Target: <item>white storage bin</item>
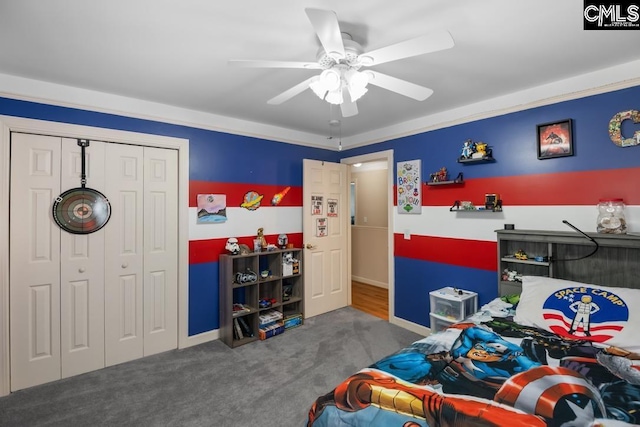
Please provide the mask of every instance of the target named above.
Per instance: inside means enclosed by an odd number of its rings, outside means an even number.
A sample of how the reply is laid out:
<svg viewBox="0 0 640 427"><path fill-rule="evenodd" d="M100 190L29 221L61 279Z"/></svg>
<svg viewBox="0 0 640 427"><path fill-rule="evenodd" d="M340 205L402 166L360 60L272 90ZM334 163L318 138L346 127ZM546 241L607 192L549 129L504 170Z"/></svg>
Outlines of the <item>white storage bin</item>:
<svg viewBox="0 0 640 427"><path fill-rule="evenodd" d="M477 311L477 293L446 286L445 288L430 292L430 313L435 315L441 319L445 319L453 322L463 320L473 314Z"/></svg>
<svg viewBox="0 0 640 427"><path fill-rule="evenodd" d="M443 331L456 322L452 320L444 319L436 315L430 313L430 328L432 333Z"/></svg>

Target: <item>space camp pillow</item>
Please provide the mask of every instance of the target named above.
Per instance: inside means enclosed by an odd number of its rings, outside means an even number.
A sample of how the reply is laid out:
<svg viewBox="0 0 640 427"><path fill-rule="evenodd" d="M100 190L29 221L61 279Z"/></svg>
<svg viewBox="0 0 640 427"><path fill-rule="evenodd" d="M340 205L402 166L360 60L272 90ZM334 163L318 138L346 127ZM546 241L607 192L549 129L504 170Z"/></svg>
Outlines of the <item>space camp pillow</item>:
<svg viewBox="0 0 640 427"><path fill-rule="evenodd" d="M625 288L616 288L536 276L522 276L522 291L513 321L526 326L534 326L554 333L560 336L591 341L606 346L614 346L640 353L640 290Z"/></svg>

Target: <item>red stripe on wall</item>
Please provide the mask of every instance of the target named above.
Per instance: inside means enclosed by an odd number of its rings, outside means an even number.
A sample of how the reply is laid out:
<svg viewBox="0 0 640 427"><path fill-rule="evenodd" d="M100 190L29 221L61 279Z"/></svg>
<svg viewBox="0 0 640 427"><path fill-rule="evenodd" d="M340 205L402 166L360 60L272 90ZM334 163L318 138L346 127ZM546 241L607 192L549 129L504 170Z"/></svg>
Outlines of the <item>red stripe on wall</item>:
<svg viewBox="0 0 640 427"><path fill-rule="evenodd" d="M221 254L227 253L225 249L227 238L217 238L219 239L197 240L189 241L189 263L194 264L210 262L217 262ZM289 243L293 244L297 248L302 248L303 237L302 233L287 234ZM248 245L253 250L253 240L254 236L244 236L238 238L239 243ZM268 243L277 244L278 235L264 235Z"/></svg>
<svg viewBox="0 0 640 427"><path fill-rule="evenodd" d="M412 235L410 240L405 240L403 234L394 233L395 256L403 257L433 262L492 271L497 271L497 243L489 241L469 240L426 236Z"/></svg>
<svg viewBox="0 0 640 427"><path fill-rule="evenodd" d="M539 205L596 205L599 199L614 198L622 198L627 205L640 205L640 194L637 190L637 184L640 180L640 168L624 168L618 169L584 171L487 178L478 178L466 177L463 184L429 186L423 183L422 194L422 206L452 206L455 200L470 201L477 205L484 205L484 194L491 193L499 194L505 206ZM394 203L397 207L397 191L394 191Z"/></svg>
<svg viewBox="0 0 640 427"><path fill-rule="evenodd" d="M244 200L244 197L247 192L254 191L264 196L261 202L261 207L271 206L272 197L284 191L289 186L261 185L257 185L237 183L227 183L203 181L189 181L189 207L197 207L197 194L224 194L227 198L227 207L240 207ZM278 206L302 206L302 188L299 186L290 186L289 190L284 196Z"/></svg>

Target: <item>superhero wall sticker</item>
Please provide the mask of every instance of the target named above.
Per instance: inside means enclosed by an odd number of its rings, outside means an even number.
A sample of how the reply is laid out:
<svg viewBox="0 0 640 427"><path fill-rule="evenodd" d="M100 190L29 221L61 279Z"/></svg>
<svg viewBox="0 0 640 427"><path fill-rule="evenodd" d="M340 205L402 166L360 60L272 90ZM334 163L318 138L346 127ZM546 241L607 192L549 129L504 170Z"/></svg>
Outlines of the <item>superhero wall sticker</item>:
<svg viewBox="0 0 640 427"><path fill-rule="evenodd" d="M397 179L396 183L397 189L397 205L399 213L404 213L417 214L421 213L421 208L422 204L421 197L421 160L414 160L410 161L397 162Z"/></svg>
<svg viewBox="0 0 640 427"><path fill-rule="evenodd" d="M605 343L622 332L629 317L629 309L625 301L613 292L593 287L570 287L559 290L548 297L543 306L543 317L547 323L550 330L561 336L583 339L600 343Z"/></svg>

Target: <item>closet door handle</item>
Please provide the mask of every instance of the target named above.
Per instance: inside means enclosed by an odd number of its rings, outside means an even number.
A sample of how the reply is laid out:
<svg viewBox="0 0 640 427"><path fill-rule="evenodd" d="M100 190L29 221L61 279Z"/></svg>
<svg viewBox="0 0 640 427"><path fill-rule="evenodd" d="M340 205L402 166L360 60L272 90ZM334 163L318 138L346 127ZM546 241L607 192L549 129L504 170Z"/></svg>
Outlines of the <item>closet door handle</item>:
<svg viewBox="0 0 640 427"><path fill-rule="evenodd" d="M127 264L126 262L122 264L121 267L124 269L128 267L128 262Z"/></svg>
<svg viewBox="0 0 640 427"><path fill-rule="evenodd" d="M84 267L81 267L78 269L79 273L84 273L86 271Z"/></svg>

